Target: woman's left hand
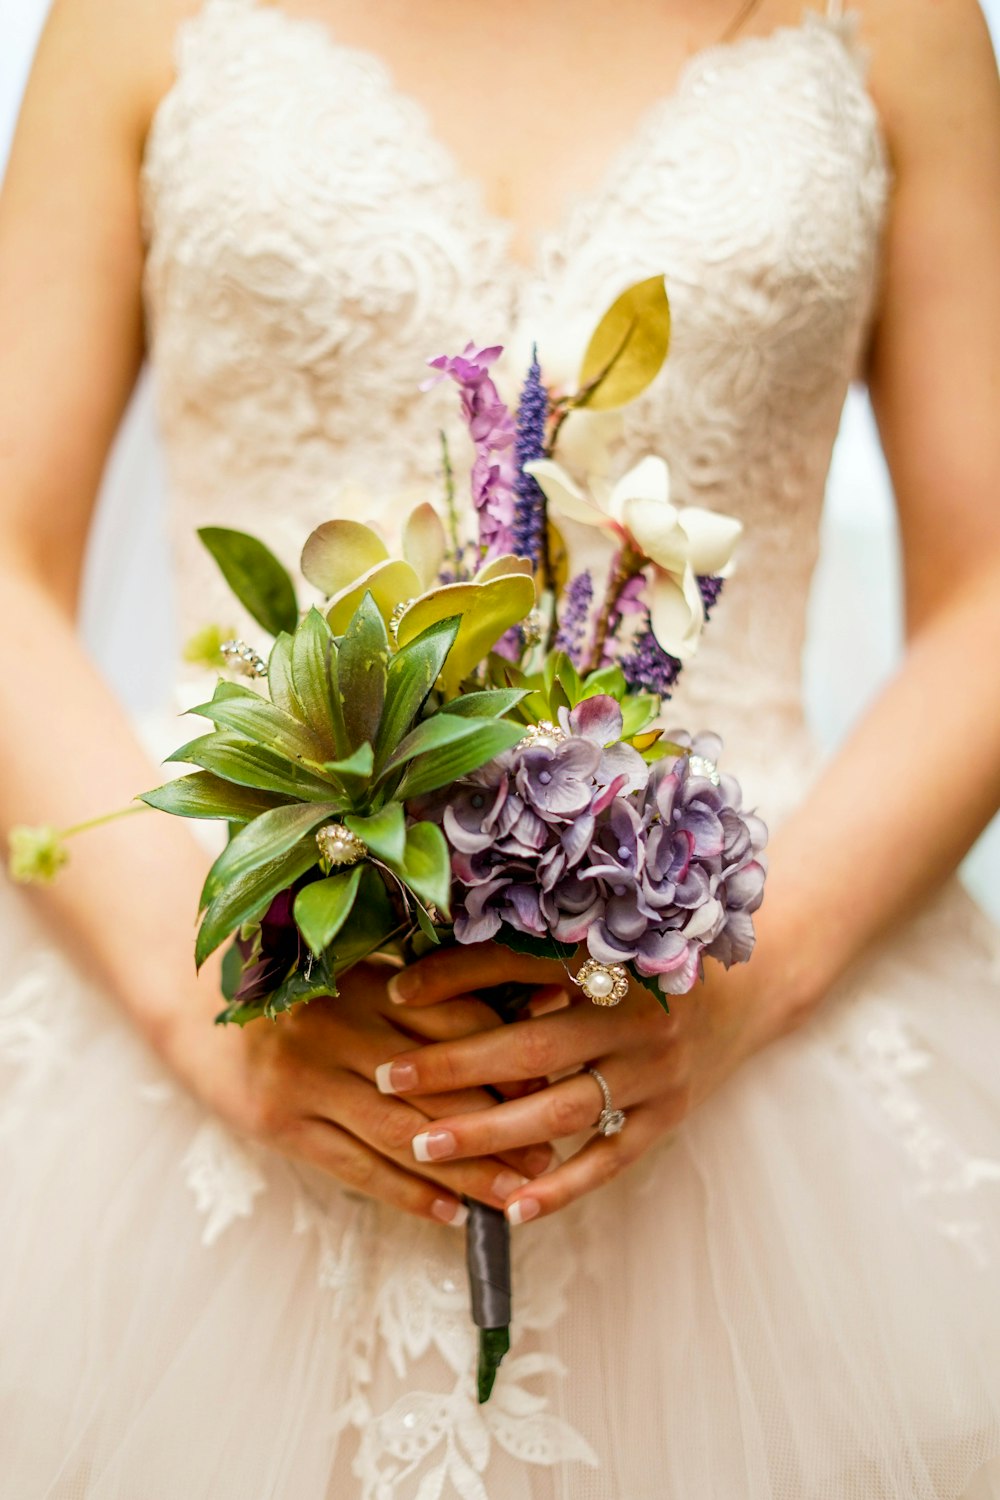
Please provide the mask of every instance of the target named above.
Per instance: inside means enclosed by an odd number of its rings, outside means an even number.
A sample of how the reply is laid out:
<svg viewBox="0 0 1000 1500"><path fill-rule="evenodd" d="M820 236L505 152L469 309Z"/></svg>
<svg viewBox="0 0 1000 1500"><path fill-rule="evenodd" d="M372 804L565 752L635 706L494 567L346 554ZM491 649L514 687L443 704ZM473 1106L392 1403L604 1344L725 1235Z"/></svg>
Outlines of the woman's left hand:
<svg viewBox="0 0 1000 1500"><path fill-rule="evenodd" d="M490 942L435 952L395 976L389 987L390 999L405 1007L445 1006L486 988L515 981L538 987L536 1012L503 1028L402 1053L378 1073L382 1092L420 1095L546 1078L550 1086L478 1112L440 1118L411 1142L416 1159L440 1161L494 1155L534 1143L563 1139L593 1128L605 1104L597 1081L584 1070L593 1065L605 1076L615 1109L626 1111L626 1127L612 1136L597 1135L568 1159L510 1195L504 1208L514 1225L557 1210L619 1174L681 1121L749 1056L785 1029L773 1006L764 1006L758 983L747 983L753 966L726 971L710 963L706 979L685 995L671 997L668 1015L648 990L634 982L626 999L615 1008L595 1006L574 987L560 964L513 953Z"/></svg>

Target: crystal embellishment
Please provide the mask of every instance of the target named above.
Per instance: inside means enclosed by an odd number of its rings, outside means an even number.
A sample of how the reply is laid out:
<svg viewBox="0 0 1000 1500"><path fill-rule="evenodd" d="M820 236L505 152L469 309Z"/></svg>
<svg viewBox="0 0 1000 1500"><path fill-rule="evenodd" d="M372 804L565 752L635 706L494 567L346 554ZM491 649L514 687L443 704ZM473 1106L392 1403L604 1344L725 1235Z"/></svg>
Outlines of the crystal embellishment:
<svg viewBox="0 0 1000 1500"><path fill-rule="evenodd" d="M234 639L221 642L219 649L228 666L242 675L252 678L265 678L267 674L267 664L264 658L242 639Z"/></svg>

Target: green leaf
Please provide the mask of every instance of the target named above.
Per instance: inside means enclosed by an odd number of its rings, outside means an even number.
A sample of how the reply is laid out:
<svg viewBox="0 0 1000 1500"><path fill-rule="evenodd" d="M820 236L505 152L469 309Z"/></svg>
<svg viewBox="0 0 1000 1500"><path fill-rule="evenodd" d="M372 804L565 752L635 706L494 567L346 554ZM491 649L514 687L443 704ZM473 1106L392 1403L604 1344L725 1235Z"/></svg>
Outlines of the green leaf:
<svg viewBox="0 0 1000 1500"><path fill-rule="evenodd" d="M354 749L366 742L374 744L377 738L386 694L389 643L384 622L371 595L367 592L351 618L340 644L338 658L338 682L349 748Z"/></svg>
<svg viewBox="0 0 1000 1500"><path fill-rule="evenodd" d="M347 519L335 519L316 528L307 539L301 555L300 566L303 576L327 597L334 595L357 579L360 575L390 558L385 544L375 532L361 523Z"/></svg>
<svg viewBox="0 0 1000 1500"><path fill-rule="evenodd" d="M319 956L329 946L349 915L356 899L363 866L359 864L349 870L309 884L299 891L295 899L293 911L296 924L303 938L314 955Z"/></svg>
<svg viewBox="0 0 1000 1500"><path fill-rule="evenodd" d="M497 720L468 718L458 715L439 714L422 721L405 737L384 767L383 775L387 775L407 762L424 753L434 751L469 738L484 726L495 724Z"/></svg>
<svg viewBox="0 0 1000 1500"><path fill-rule="evenodd" d="M659 696L648 694L627 695L621 704L623 719L622 739L629 739L647 728L660 712L661 702Z"/></svg>
<svg viewBox="0 0 1000 1500"><path fill-rule="evenodd" d="M641 394L658 374L666 358L670 339L670 309L663 276L658 275L631 286L615 301L601 319L587 347L579 377L580 392L574 403L592 410L607 410L623 406Z"/></svg>
<svg viewBox="0 0 1000 1500"><path fill-rule="evenodd" d="M326 753L336 756L346 753L348 747L343 734L343 720L339 696L335 705L328 662L333 648L332 633L318 609L312 608L297 627L292 639L291 669L295 695L301 705L304 720L323 745Z"/></svg>
<svg viewBox="0 0 1000 1500"><path fill-rule="evenodd" d="M571 958L576 952L576 946L562 943L550 937L539 937L521 932L503 923L494 937L494 941L517 953L540 958L562 961Z"/></svg>
<svg viewBox="0 0 1000 1500"><path fill-rule="evenodd" d="M450 914L451 871L449 849L443 833L437 825L426 821L412 825L406 832L405 853L399 872L404 881L423 902L435 905L446 919Z"/></svg>
<svg viewBox="0 0 1000 1500"><path fill-rule="evenodd" d="M276 859L249 872L226 886L206 909L197 936L195 951L196 964L199 969L210 954L229 936L247 922L262 915L273 898L318 862L318 853L314 841L310 840L294 847Z"/></svg>
<svg viewBox="0 0 1000 1500"><path fill-rule="evenodd" d="M296 969L266 998L249 1002L233 1001L214 1018L217 1024L235 1023L242 1026L253 1020L264 1018L275 1020L279 1014L289 1011L295 1004L304 1003L322 996L336 996L338 990L335 977L329 965L324 959L314 960L303 969Z"/></svg>
<svg viewBox="0 0 1000 1500"><path fill-rule="evenodd" d="M327 801L334 796L336 790L330 783L302 767L300 763L230 733L218 732L205 735L183 746L167 758L168 762L199 765L232 783L312 801Z"/></svg>
<svg viewBox="0 0 1000 1500"><path fill-rule="evenodd" d="M282 856L333 814L338 806L334 803L297 802L274 808L258 816L235 835L215 861L205 881L201 895L201 907L209 905L227 885L241 880L248 873ZM312 844L312 863L319 862L318 848Z"/></svg>
<svg viewBox="0 0 1000 1500"><path fill-rule="evenodd" d="M222 960L220 976L220 987L224 998L228 1001L232 1001L239 986L244 967L244 958L238 943L234 941L227 949Z"/></svg>
<svg viewBox="0 0 1000 1500"><path fill-rule="evenodd" d="M342 760L325 763L324 770L336 779L337 784L344 794L354 802L366 799L371 789L371 781L374 759L371 745L365 742L352 755Z"/></svg>
<svg viewBox="0 0 1000 1500"><path fill-rule="evenodd" d="M265 792L236 785L204 770L171 781L140 796L140 800L157 809L180 816L211 819L218 818L244 823L281 804L281 799Z"/></svg>
<svg viewBox="0 0 1000 1500"><path fill-rule="evenodd" d="M255 694L244 694L239 696L219 699L191 708L187 712L205 717L272 751L294 760L319 761L323 759L322 749L313 733L304 725L268 701Z"/></svg>
<svg viewBox="0 0 1000 1500"><path fill-rule="evenodd" d="M388 895L384 881L373 866L365 864L358 867L362 870L359 892L352 911L351 921L342 929L334 950L329 956L335 973L341 974L383 947L400 928L400 919Z"/></svg>
<svg viewBox="0 0 1000 1500"><path fill-rule="evenodd" d="M283 630L275 640L269 657L267 682L269 695L273 704L292 717L302 720L303 711L294 691L291 668L292 635Z"/></svg>
<svg viewBox="0 0 1000 1500"><path fill-rule="evenodd" d="M389 802L379 811L369 816L348 815L343 818L346 827L365 843L368 848L377 858L394 865L403 861L406 842L405 816L401 803Z"/></svg>
<svg viewBox="0 0 1000 1500"><path fill-rule="evenodd" d="M627 684L622 669L616 664L596 670L589 674L582 684L582 698L586 699L594 696L607 694L620 702L627 692Z"/></svg>
<svg viewBox="0 0 1000 1500"><path fill-rule="evenodd" d="M468 717L500 718L527 696L527 689L496 689L466 694L443 705L441 712Z"/></svg>
<svg viewBox="0 0 1000 1500"><path fill-rule="evenodd" d="M395 748L419 713L436 681L457 635L460 622L458 616L447 618L430 626L397 652L389 663L384 707L375 748L377 765L380 773L387 757Z"/></svg>
<svg viewBox="0 0 1000 1500"><path fill-rule="evenodd" d="M670 1014L668 997L660 988L657 981L657 976L644 976L636 969L635 965L630 963L626 966L631 976L655 997L665 1013Z"/></svg>
<svg viewBox="0 0 1000 1500"><path fill-rule="evenodd" d="M535 605L535 591L533 579L520 571L482 581L460 582L434 588L416 599L400 619L397 638L401 648L435 622L457 616L462 617L458 634L440 675L444 692L450 698L457 695L464 680L502 637L508 628L524 619Z"/></svg>
<svg viewBox="0 0 1000 1500"><path fill-rule="evenodd" d="M294 587L288 573L264 544L246 533L219 527L199 528L198 535L219 566L227 583L248 612L269 634L276 636L283 631L293 631L299 616Z"/></svg>
<svg viewBox="0 0 1000 1500"><path fill-rule="evenodd" d="M524 725L516 725L504 720L491 720L477 728L474 734L463 740L411 761L397 792L400 801L414 797L448 784L482 766L494 757L515 744L524 736Z"/></svg>

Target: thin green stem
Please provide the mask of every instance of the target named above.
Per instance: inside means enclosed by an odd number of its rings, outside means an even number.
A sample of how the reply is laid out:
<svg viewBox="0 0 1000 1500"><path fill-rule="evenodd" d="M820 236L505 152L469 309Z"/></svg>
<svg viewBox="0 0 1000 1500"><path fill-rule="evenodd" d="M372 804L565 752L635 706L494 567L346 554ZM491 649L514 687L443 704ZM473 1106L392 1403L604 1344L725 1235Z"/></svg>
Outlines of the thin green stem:
<svg viewBox="0 0 1000 1500"><path fill-rule="evenodd" d="M153 810L146 803L130 804L130 805L71 826L59 831L59 838L65 839L90 830L120 818Z"/></svg>
<svg viewBox="0 0 1000 1500"><path fill-rule="evenodd" d="M584 676L600 667L614 611L625 585L642 571L646 559L626 542L618 555L611 575L600 615L596 627L594 641L587 665L583 673Z"/></svg>
<svg viewBox="0 0 1000 1500"><path fill-rule="evenodd" d="M456 568L460 570L462 549L459 538L459 524L456 504L454 475L446 433L441 429L440 438L442 457L442 470L444 482L448 537Z"/></svg>

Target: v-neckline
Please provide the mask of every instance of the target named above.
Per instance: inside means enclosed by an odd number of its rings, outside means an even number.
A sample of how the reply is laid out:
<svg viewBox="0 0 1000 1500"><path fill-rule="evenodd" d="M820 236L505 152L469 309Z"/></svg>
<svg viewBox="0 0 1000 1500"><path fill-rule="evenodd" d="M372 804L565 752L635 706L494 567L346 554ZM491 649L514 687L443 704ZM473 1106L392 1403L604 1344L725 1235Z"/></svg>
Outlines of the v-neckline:
<svg viewBox="0 0 1000 1500"><path fill-rule="evenodd" d="M516 220L489 205L487 184L480 174L466 167L437 129L429 105L397 82L393 66L372 48L340 41L334 29L319 17L299 14L274 0L203 0L200 8L179 25L184 28L194 25L218 3L255 16L270 18L270 23L314 38L318 48L335 64L342 60L353 61L376 77L387 98L406 108L428 148L437 154L451 180L468 194L479 218L502 241L506 265L515 279L523 282L540 275L548 251L561 240L581 211L604 200L635 150L657 120L674 109L704 72L718 61L761 54L796 37L831 31L849 48L847 35L857 25L858 13L853 7L836 15L806 5L797 21L779 24L766 33L751 33L707 44L686 57L670 87L645 106L590 187L570 195L551 225L529 232ZM149 131L178 81L176 77L154 110ZM860 85L868 96L879 128L878 114L865 83L859 78ZM518 239L528 253L515 253L511 247Z"/></svg>

